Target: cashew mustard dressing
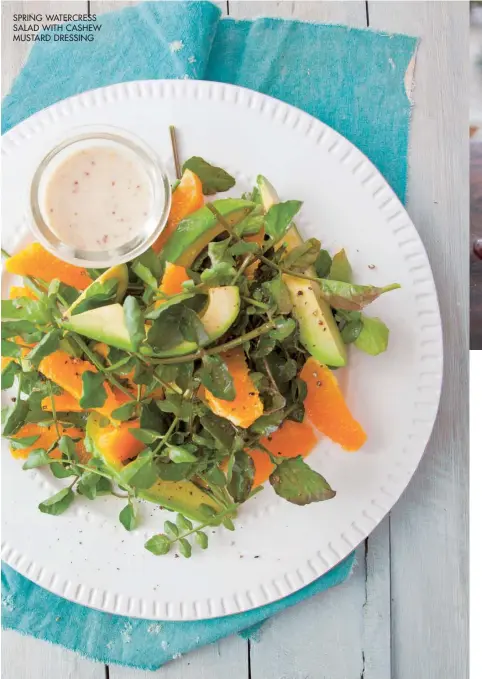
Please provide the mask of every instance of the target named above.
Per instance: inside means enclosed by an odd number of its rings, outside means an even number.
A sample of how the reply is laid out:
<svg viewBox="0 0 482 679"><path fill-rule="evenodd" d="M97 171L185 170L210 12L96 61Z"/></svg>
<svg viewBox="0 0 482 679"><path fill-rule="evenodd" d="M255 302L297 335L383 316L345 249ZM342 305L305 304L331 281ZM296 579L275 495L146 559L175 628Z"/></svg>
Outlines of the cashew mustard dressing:
<svg viewBox="0 0 482 679"><path fill-rule="evenodd" d="M53 172L47 184L44 196L44 211L50 227L60 240L66 244L85 250L102 251L118 247L130 241L142 228L151 212L153 199L149 178L145 170L133 155L107 146L99 145L77 151L66 158Z"/></svg>

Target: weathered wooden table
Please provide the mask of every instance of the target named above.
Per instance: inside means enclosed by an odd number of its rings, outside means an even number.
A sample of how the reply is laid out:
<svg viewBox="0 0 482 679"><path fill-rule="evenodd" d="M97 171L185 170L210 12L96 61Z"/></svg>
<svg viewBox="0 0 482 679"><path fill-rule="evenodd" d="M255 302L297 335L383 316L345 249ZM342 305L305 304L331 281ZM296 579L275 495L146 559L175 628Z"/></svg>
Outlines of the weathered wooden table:
<svg viewBox="0 0 482 679"><path fill-rule="evenodd" d="M411 133L408 210L428 250L437 283L444 322L445 380L440 412L433 436L418 470L401 500L382 524L358 549L358 564L350 581L268 621L257 644L233 637L172 662L156 674L167 679L327 679L461 679L467 678L468 578L468 282L469 278L468 85L467 80L468 2L237 2L218 2L224 13L238 17L279 16L407 33L421 37L416 66L413 116ZM96 664L61 649L9 632L2 635L2 678L11 679L146 679L152 674ZM12 12L84 11L100 14L134 2L72 2L2 2L2 72L4 93L26 58L26 43L12 43Z"/></svg>

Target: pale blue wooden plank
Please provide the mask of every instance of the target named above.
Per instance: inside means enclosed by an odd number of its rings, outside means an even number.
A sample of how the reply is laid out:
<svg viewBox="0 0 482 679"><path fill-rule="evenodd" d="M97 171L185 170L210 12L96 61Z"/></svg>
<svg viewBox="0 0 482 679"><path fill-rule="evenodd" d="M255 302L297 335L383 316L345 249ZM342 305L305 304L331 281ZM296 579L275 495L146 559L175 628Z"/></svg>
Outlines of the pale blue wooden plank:
<svg viewBox="0 0 482 679"><path fill-rule="evenodd" d="M408 199L408 210L426 245L436 279L444 324L445 364L444 387L438 421L421 465L405 494L391 513L392 591L392 679L463 679L467 676L468 628L468 385L468 222L468 37L468 3L450 2L369 2L370 27L421 36L416 63Z"/></svg>
<svg viewBox="0 0 482 679"><path fill-rule="evenodd" d="M361 675L364 679L389 679L391 675L391 605L390 598L391 594L390 571L390 517L386 517L369 537L366 542L365 561L366 583L366 592L363 616L362 648L363 652L363 671Z"/></svg>
<svg viewBox="0 0 482 679"><path fill-rule="evenodd" d="M357 551L357 564L351 577L346 582L272 618L262 629L258 643L251 643L251 679L279 679L283 677L291 679L361 679L363 667L363 651L362 646L365 596L365 547L363 543Z"/></svg>
<svg viewBox="0 0 482 679"><path fill-rule="evenodd" d="M104 665L86 660L74 653L57 646L29 637L22 636L16 632L3 630L1 642L1 679L105 679L105 670Z"/></svg>

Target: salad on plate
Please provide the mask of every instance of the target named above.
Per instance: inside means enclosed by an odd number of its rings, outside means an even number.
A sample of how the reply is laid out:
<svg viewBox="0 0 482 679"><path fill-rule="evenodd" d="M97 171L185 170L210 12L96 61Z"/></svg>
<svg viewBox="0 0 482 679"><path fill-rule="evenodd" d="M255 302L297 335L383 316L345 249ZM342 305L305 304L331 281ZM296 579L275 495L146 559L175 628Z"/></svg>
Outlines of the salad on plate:
<svg viewBox="0 0 482 679"><path fill-rule="evenodd" d="M336 497L328 481L305 461L321 436L326 436L347 451L356 451L364 445L367 435L347 407L334 371L347 365L347 345L376 356L388 347L389 330L380 319L366 316L362 310L381 295L400 286L377 287L353 283L351 266L344 250L329 254L314 237L304 242L294 222L303 204L296 200L281 200L267 178L259 176L251 192L236 198L218 198L216 194L232 189L236 181L225 171L196 156L184 162L180 179L172 186L172 202L168 222L155 244L133 261L103 270L84 269L61 261L35 242L12 255L3 251L8 272L23 278L2 302L2 389L8 390L9 404L3 411L3 436L25 470L40 468L65 482L65 487L39 504L41 513L62 515L80 495L90 501L108 493L120 498L119 520L128 532L141 521L140 501L151 502L175 513L144 546L156 556L174 550L189 558L193 547L208 547L207 527L221 526L233 531L240 507L267 484L283 499L300 506Z"/></svg>

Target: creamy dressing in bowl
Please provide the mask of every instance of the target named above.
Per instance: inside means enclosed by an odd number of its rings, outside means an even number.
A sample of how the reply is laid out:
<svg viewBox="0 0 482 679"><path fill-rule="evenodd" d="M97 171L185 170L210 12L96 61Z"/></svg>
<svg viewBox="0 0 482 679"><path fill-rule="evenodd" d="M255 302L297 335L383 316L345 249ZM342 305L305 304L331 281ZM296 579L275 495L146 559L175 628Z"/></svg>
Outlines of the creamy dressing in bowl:
<svg viewBox="0 0 482 679"><path fill-rule="evenodd" d="M49 225L62 242L86 250L101 251L124 244L140 231L152 209L152 197L149 179L143 168L125 153L106 147L99 146L79 151L66 158L53 174L47 186L45 196L45 208Z"/></svg>
<svg viewBox="0 0 482 679"><path fill-rule="evenodd" d="M43 160L36 172L31 186L32 229L37 239L51 252L60 258L73 264L90 267L107 267L127 261L140 255L155 241L165 225L170 207L170 189L168 180L154 152L131 134L109 129L108 131L85 133L64 142L51 151Z"/></svg>

